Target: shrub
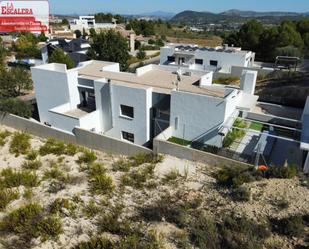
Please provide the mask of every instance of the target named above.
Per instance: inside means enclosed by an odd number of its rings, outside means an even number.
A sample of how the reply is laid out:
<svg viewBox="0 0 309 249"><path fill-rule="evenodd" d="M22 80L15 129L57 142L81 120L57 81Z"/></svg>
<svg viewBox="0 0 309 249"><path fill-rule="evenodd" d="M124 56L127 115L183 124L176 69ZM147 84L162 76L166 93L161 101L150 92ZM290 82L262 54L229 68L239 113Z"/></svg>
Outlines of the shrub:
<svg viewBox="0 0 309 249"><path fill-rule="evenodd" d="M110 176L103 174L99 174L94 176L89 180L90 187L90 191L95 194L109 194L115 189L112 178Z"/></svg>
<svg viewBox="0 0 309 249"><path fill-rule="evenodd" d="M113 163L112 168L113 166L113 171L129 172L132 166L130 162L122 158Z"/></svg>
<svg viewBox="0 0 309 249"><path fill-rule="evenodd" d="M291 216L286 218L280 219L275 219L277 218L270 219L270 223L271 221L273 231L279 234L288 236L293 237L298 237L302 235L303 235L305 226L304 225L303 218L300 216Z"/></svg>
<svg viewBox="0 0 309 249"><path fill-rule="evenodd" d="M30 242L31 239L40 237L44 240L58 236L62 231L62 227L59 219L48 215L45 213L43 208L38 204L34 203L30 203L17 209L13 211L3 218L0 224L0 231L7 233L13 233L19 236L24 240Z"/></svg>
<svg viewBox="0 0 309 249"><path fill-rule="evenodd" d="M266 176L271 178L275 178L290 179L296 177L298 173L298 169L297 165L293 164L290 164L292 165L281 167L275 167L275 166L268 168L270 169L266 172Z"/></svg>
<svg viewBox="0 0 309 249"><path fill-rule="evenodd" d="M247 124L242 120L238 118L239 119L236 119L233 125L234 129L233 127L231 130L226 136L223 141L223 147L228 147L236 140L241 138L245 135L245 131L244 130L236 129L239 128L243 129L246 128Z"/></svg>
<svg viewBox="0 0 309 249"><path fill-rule="evenodd" d="M101 208L97 205L96 204L94 200L93 199L91 200L84 206L83 211L83 212L87 218L92 218L94 217L100 212Z"/></svg>
<svg viewBox="0 0 309 249"><path fill-rule="evenodd" d="M19 198L19 194L18 191L14 191L10 189L3 189L1 190L0 191L0 211L2 211L6 208L8 204L14 200L15 200Z"/></svg>
<svg viewBox="0 0 309 249"><path fill-rule="evenodd" d="M129 158L132 162L133 167L136 167L146 163L156 164L161 162L163 161L163 157L162 155L154 154L149 154L142 153L138 154Z"/></svg>
<svg viewBox="0 0 309 249"><path fill-rule="evenodd" d="M5 139L11 135L12 134L8 131L6 130L4 131L0 131L0 146L4 146L5 144Z"/></svg>
<svg viewBox="0 0 309 249"><path fill-rule="evenodd" d="M39 151L40 155L44 156L49 154L60 155L67 155L71 156L75 155L78 151L78 146L77 146L73 144L65 144L64 142L51 138L49 138L45 143L45 144L40 147Z"/></svg>
<svg viewBox="0 0 309 249"><path fill-rule="evenodd" d="M153 175L155 166L151 164L143 168L133 171L128 174L121 177L121 185L124 186L129 186L137 188L142 188L148 179L149 180Z"/></svg>
<svg viewBox="0 0 309 249"><path fill-rule="evenodd" d="M249 189L245 187L241 186L237 188L232 191L231 196L234 201L243 202L249 201L251 196L251 193Z"/></svg>
<svg viewBox="0 0 309 249"><path fill-rule="evenodd" d="M220 234L221 242L221 248L238 249L262 249L264 240L271 235L267 224L258 224L250 220L244 216L237 217L234 215L229 215L222 218L223 221L218 225L218 230Z"/></svg>
<svg viewBox="0 0 309 249"><path fill-rule="evenodd" d="M38 154L38 151L34 150L31 150L31 152L30 150L26 156L26 159L32 161L36 160L38 156L39 152Z"/></svg>
<svg viewBox="0 0 309 249"><path fill-rule="evenodd" d="M273 200L272 201L272 205L276 206L277 207L281 210L286 209L289 207L289 203L288 200L287 200L284 198L279 198L281 199Z"/></svg>
<svg viewBox="0 0 309 249"><path fill-rule="evenodd" d="M52 238L56 238L63 232L61 220L57 217L52 216L48 216L38 222L37 224L37 228L39 236L41 236L41 239L44 241L48 240Z"/></svg>
<svg viewBox="0 0 309 249"><path fill-rule="evenodd" d="M131 224L129 220L128 219L124 220L121 220L120 217L121 214L123 209L123 206L115 206L109 211L111 212L106 212L100 216L99 216L97 224L100 232L108 232L113 234L122 235L129 235L132 233Z"/></svg>
<svg viewBox="0 0 309 249"><path fill-rule="evenodd" d="M66 145L65 154L70 156L74 156L79 150L78 146L77 146L73 144L70 143Z"/></svg>
<svg viewBox="0 0 309 249"><path fill-rule="evenodd" d="M44 156L49 154L62 155L65 151L65 144L61 141L57 141L56 139L50 138L45 142L45 144L40 147L39 152L41 156Z"/></svg>
<svg viewBox="0 0 309 249"><path fill-rule="evenodd" d="M103 175L105 174L107 170L106 169L103 164L97 163L92 163L87 166L88 174L91 178L92 177L99 175Z"/></svg>
<svg viewBox="0 0 309 249"><path fill-rule="evenodd" d="M83 164L89 164L94 162L97 158L97 157L94 151L86 150L84 150L83 154L79 156L78 161L77 159L77 163L81 164L85 163Z"/></svg>
<svg viewBox="0 0 309 249"><path fill-rule="evenodd" d="M25 199L29 201L30 200L33 198L34 194L31 188L26 188L28 189L25 189L23 196Z"/></svg>
<svg viewBox="0 0 309 249"><path fill-rule="evenodd" d="M92 238L92 239L86 242L82 242L77 245L71 249L96 249L94 248L101 249L111 249L115 248L113 243L109 240L107 238L99 237L95 237L97 238Z"/></svg>
<svg viewBox="0 0 309 249"><path fill-rule="evenodd" d="M176 180L177 180L180 175L178 170L174 169L172 170L164 176L162 180L164 184L165 183L173 182Z"/></svg>
<svg viewBox="0 0 309 249"><path fill-rule="evenodd" d="M58 215L63 213L63 209L65 209L71 212L73 212L75 208L75 207L72 202L68 199L61 198L57 198L56 200L49 205L49 212L52 214Z"/></svg>
<svg viewBox="0 0 309 249"><path fill-rule="evenodd" d="M13 170L9 168L7 169L2 170L1 174L2 178L0 182L1 185L6 188L10 188L22 186L29 187L35 187L39 185L39 183L38 176L34 173L30 172L26 170L19 171Z"/></svg>
<svg viewBox="0 0 309 249"><path fill-rule="evenodd" d="M245 183L248 183L253 181L260 180L262 177L261 173L258 171L253 167L246 166L240 165L237 165L229 167L224 167L215 174L214 175L219 185L227 187L232 187L236 188L240 186Z"/></svg>
<svg viewBox="0 0 309 249"><path fill-rule="evenodd" d="M65 181L65 175L63 171L58 168L60 167L56 166L52 168L48 170L47 169L44 173L44 177L43 178L44 180L49 179L55 179L61 181Z"/></svg>
<svg viewBox="0 0 309 249"><path fill-rule="evenodd" d="M191 222L190 229L190 239L194 244L200 248L215 249L219 247L219 238L216 224L213 219L205 214L199 214L198 216L194 218Z"/></svg>
<svg viewBox="0 0 309 249"><path fill-rule="evenodd" d="M56 180L52 180L49 185L49 187L47 191L50 193L57 193L62 190L65 189L65 185L66 186L64 182L62 181Z"/></svg>
<svg viewBox="0 0 309 249"><path fill-rule="evenodd" d="M191 209L195 209L201 204L194 200L184 202L180 201L178 196L173 197L169 195L162 196L160 200L153 204L148 205L143 207L139 210L140 216L147 221L156 221L160 222L164 219L169 222L175 224L180 227L184 227L184 225L188 223L189 216L188 213Z"/></svg>
<svg viewBox="0 0 309 249"><path fill-rule="evenodd" d="M10 146L10 153L12 153L16 155L14 156L18 156L21 154L25 154L30 150L31 146L30 142L31 136L28 134L27 133L15 132L12 139Z"/></svg>
<svg viewBox="0 0 309 249"><path fill-rule="evenodd" d="M22 166L24 169L33 170L37 170L42 166L42 162L38 160L35 160L31 161L24 161L22 165Z"/></svg>

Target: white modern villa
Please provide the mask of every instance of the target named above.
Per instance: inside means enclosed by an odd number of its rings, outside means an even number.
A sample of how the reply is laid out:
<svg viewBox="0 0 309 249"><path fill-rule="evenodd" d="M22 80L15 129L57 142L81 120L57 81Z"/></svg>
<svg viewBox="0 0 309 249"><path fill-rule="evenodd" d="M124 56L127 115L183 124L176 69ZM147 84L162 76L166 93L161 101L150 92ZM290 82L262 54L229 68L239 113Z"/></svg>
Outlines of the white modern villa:
<svg viewBox="0 0 309 249"><path fill-rule="evenodd" d="M245 51L238 47L230 47L227 45L219 46L214 48L204 47L199 47L198 45L180 44L175 44L171 43L161 48L160 63L162 65L171 65L185 67L196 70L202 70L219 72L226 73L231 73L232 66L247 67L253 67L255 58L255 53L250 51Z"/></svg>
<svg viewBox="0 0 309 249"><path fill-rule="evenodd" d="M174 66L149 65L137 69L136 73L120 72L118 63L99 61L82 62L77 68L68 70L64 64L49 64L35 67L31 69L39 112L40 122L44 124L74 134L74 128L78 127L136 144L147 146L152 142L153 138L163 132L166 128L171 127L173 136L220 147L223 139L223 130L232 125L236 117L243 111L250 111L256 104L258 97L254 95L257 72L244 70L240 88L221 85L212 85L213 71L198 71L187 68L176 71Z"/></svg>
<svg viewBox="0 0 309 249"><path fill-rule="evenodd" d="M105 29L115 29L117 25L115 24L117 23L96 23L95 18L94 16L79 16L79 19L73 19L70 23L70 29L74 31L76 30L80 30L81 32L84 28L87 31L92 28L96 30Z"/></svg>

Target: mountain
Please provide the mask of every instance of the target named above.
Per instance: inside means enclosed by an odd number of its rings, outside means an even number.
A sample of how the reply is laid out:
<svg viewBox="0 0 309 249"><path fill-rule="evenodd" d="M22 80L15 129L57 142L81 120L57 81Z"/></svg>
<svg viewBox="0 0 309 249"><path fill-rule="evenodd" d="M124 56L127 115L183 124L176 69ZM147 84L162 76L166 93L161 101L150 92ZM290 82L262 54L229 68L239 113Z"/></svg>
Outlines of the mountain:
<svg viewBox="0 0 309 249"><path fill-rule="evenodd" d="M189 25L204 24L215 23L244 22L248 20L248 19L253 18L257 19L265 23L273 24L274 23L278 23L285 19L296 20L306 15L305 13L283 12L263 12L247 11L243 11L234 9L230 10L221 13L201 12L187 10L177 14L171 20L171 22L178 23L183 23Z"/></svg>
<svg viewBox="0 0 309 249"><path fill-rule="evenodd" d="M284 16L296 16L301 15L300 13L292 12L279 12L281 11L265 12L247 11L243 11L236 9L233 9L220 13L221 15L232 16L251 17L256 17L271 16L275 16L279 17Z"/></svg>
<svg viewBox="0 0 309 249"><path fill-rule="evenodd" d="M153 12L140 14L138 15L143 16L156 17L171 18L176 15L174 14L176 13L169 12L159 11L155 11Z"/></svg>

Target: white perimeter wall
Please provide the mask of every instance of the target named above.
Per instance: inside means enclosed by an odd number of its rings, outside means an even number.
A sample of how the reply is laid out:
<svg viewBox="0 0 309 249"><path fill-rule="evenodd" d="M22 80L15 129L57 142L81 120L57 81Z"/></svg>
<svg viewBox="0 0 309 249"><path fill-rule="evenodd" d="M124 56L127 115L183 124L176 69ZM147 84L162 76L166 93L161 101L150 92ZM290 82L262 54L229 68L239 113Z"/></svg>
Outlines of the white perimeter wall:
<svg viewBox="0 0 309 249"><path fill-rule="evenodd" d="M171 125L173 132L173 136L180 138L183 138L190 141L197 139L200 141L209 141L206 143L213 145L221 146L221 141L219 136L217 135L219 127L223 124L225 117L226 103L224 99L203 95L181 92L177 91L173 91L171 95ZM175 127L176 123L176 118L178 118L178 128Z"/></svg>

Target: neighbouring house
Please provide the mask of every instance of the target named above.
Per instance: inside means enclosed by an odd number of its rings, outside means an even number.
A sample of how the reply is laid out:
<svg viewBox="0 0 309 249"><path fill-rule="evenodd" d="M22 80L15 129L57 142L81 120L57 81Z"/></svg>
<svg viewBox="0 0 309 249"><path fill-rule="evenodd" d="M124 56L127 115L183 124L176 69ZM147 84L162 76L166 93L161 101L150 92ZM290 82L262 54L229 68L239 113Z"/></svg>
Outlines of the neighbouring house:
<svg viewBox="0 0 309 249"><path fill-rule="evenodd" d="M79 19L74 19L71 21L70 22L70 29L74 31L77 30L84 31L82 30L88 31L92 28L96 30L96 31L103 30L112 29L116 29L117 25L115 22L107 23L96 23L95 18L94 16L79 16Z"/></svg>
<svg viewBox="0 0 309 249"><path fill-rule="evenodd" d="M227 45L225 45L213 48L205 47L200 47L196 45L173 44L171 43L161 48L160 65L171 65L189 68L189 69L210 71L226 73L231 73L233 66L246 67L253 67L255 58L255 52L241 50L241 48L234 47L230 47Z"/></svg>
<svg viewBox="0 0 309 249"><path fill-rule="evenodd" d="M70 40L64 39L57 39L51 40L41 49L43 61L44 61L44 64L48 63L48 59L49 57L55 49L60 48L68 55L72 58L71 59L75 62L75 65L77 65L81 62L83 62L89 60L89 57L87 56L87 52L90 47L91 47L88 41L84 39L80 38Z"/></svg>
<svg viewBox="0 0 309 249"><path fill-rule="evenodd" d="M156 65L148 65L137 69L135 73L120 72L118 63L99 61L88 61L81 64L76 68L68 70L64 64L48 64L31 68L41 124L42 123L63 130L69 133L74 133L74 128L78 127L140 145L148 146L156 136L169 127L173 130L171 136L183 138L190 141L198 141L209 145L222 146L222 130L228 126L232 126L235 119L241 111L250 111L256 104L258 97L253 95L256 81L257 73L253 71L247 71L243 73L241 88L212 85L213 72L199 71L192 70L188 68L175 71L175 67Z"/></svg>

